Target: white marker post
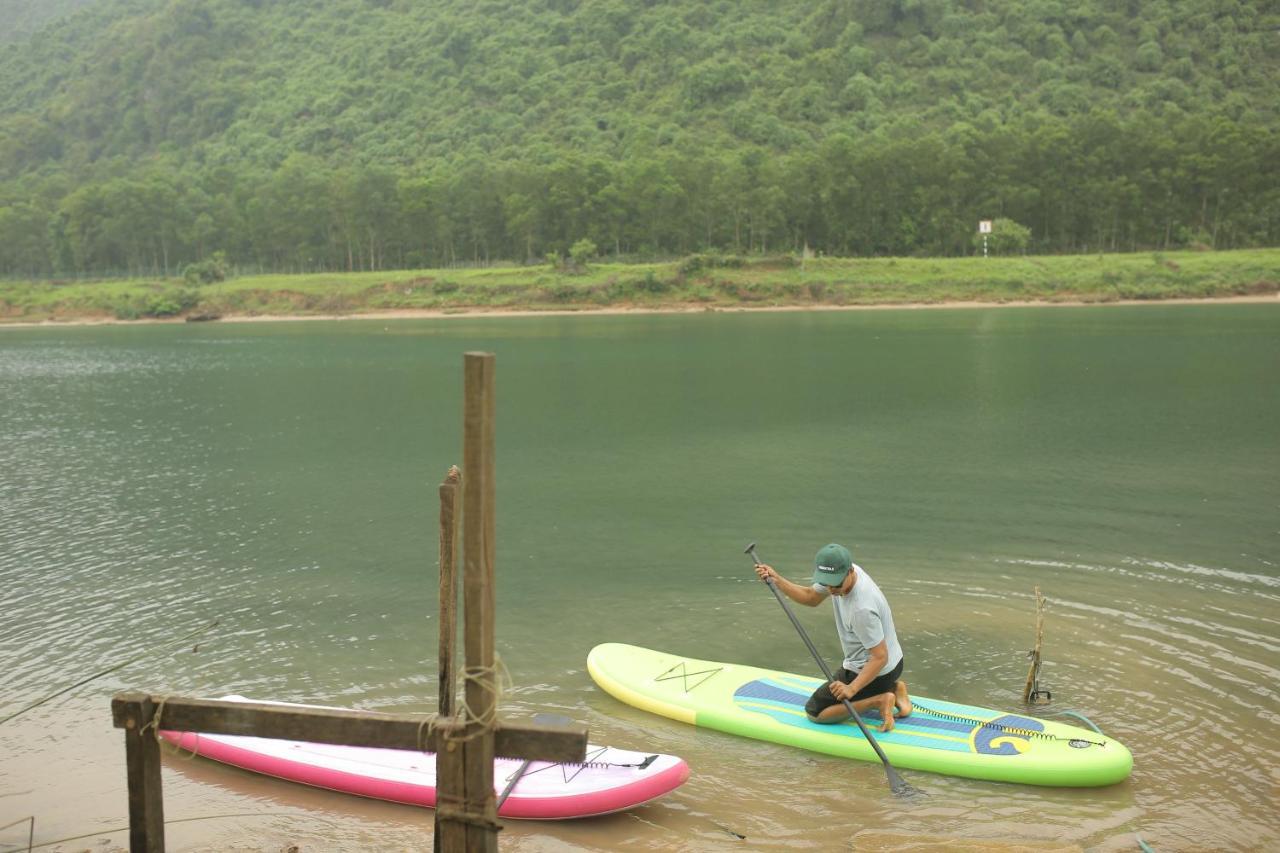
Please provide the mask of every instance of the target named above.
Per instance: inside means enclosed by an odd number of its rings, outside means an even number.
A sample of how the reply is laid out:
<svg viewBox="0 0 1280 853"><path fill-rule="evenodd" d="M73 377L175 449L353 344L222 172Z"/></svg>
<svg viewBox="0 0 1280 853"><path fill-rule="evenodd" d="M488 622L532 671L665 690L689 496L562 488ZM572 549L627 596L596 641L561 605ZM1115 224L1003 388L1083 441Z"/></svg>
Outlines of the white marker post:
<svg viewBox="0 0 1280 853"><path fill-rule="evenodd" d="M992 233L993 225L992 220L981 220L979 223L979 231L983 236L983 254L984 258L988 258L988 252L987 235Z"/></svg>

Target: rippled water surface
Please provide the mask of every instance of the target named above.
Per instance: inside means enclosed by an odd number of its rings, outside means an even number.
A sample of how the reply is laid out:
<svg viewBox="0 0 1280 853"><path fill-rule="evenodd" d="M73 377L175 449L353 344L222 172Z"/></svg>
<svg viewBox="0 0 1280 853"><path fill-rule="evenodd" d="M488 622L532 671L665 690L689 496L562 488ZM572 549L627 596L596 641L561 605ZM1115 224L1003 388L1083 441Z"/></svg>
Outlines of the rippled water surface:
<svg viewBox="0 0 1280 853"><path fill-rule="evenodd" d="M1280 397L1280 306L1216 305L1078 308L506 318L0 330L0 719L101 671L126 664L0 726L0 825L35 815L37 843L85 835L47 850L127 843L123 738L110 726L109 697L120 688L253 697L415 713L435 707L436 484L461 455L462 352L498 353L498 650L512 677L501 706L512 717L554 710L588 722L593 740L682 754L694 772L683 789L631 813L565 824L513 823L502 833L506 850L831 849L861 830L1075 843L1091 849L1264 849L1280 846L1280 629ZM1047 711L1083 713L1134 752L1132 779L1102 790L1041 789L903 772L928 798L906 804L889 796L882 769L689 727L624 706L595 688L584 669L588 649L604 640L809 673L807 652L741 552L749 540L784 572L801 577L818 545L844 541L891 599L914 694L1017 710L1034 634L1034 586L1047 596L1042 685L1054 693ZM318 792L167 754L164 797L172 849L420 850L431 829L431 812ZM832 661L837 647L827 608L800 614ZM0 830L0 851L27 844L26 824ZM169 644L217 617L219 625L193 643Z"/></svg>

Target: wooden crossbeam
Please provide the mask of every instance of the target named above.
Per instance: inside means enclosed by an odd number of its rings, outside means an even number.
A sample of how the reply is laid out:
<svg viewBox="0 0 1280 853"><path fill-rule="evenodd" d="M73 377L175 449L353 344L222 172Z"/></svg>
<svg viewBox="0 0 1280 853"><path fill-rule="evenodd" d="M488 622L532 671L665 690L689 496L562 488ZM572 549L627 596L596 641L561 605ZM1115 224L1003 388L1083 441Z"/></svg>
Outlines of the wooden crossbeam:
<svg viewBox="0 0 1280 853"><path fill-rule="evenodd" d="M112 698L113 725L128 731L138 731L152 722L159 710L156 727L167 730L274 738L342 745L436 752L444 745L442 738L463 735L462 725L454 719L347 710L124 692ZM548 725L501 721L495 723L494 750L497 755L553 762L582 762L585 756L587 730L584 724Z"/></svg>

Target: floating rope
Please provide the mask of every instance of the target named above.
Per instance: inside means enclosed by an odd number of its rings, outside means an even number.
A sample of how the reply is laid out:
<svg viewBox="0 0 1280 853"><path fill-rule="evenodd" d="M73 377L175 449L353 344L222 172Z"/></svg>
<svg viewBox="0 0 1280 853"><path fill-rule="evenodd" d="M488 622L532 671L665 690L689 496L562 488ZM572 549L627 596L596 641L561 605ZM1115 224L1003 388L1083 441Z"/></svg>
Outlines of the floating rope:
<svg viewBox="0 0 1280 853"><path fill-rule="evenodd" d="M29 827L27 847L28 853L34 848L34 838L35 816L32 815L1 826L0 830L5 830L23 823L29 823Z"/></svg>
<svg viewBox="0 0 1280 853"><path fill-rule="evenodd" d="M152 654L154 652L176 645L181 644L214 628L221 624L217 618L200 628L178 639L162 644L154 649L135 656L92 675L78 682L45 697L36 702L21 709L0 720L1 725L72 690L111 673Z"/></svg>
<svg viewBox="0 0 1280 853"><path fill-rule="evenodd" d="M1000 723L993 721L985 721L975 718L953 713L938 711L913 700L913 710L920 710L937 718L1027 738L1054 741L1082 741L1098 746L1105 746L1103 742L1090 741L1080 738L1072 738Z"/></svg>
<svg viewBox="0 0 1280 853"><path fill-rule="evenodd" d="M164 825L230 818L275 817L297 817L293 812L258 812L256 813L236 813L201 816L176 819L168 819L164 820ZM130 827L126 826L121 828L107 829L81 835L63 838L51 841L27 845L29 850L57 845L72 841L121 833L130 831ZM31 820L34 829L34 817L30 817L16 823L20 823L26 820ZM4 829L16 824L10 824L0 828Z"/></svg>

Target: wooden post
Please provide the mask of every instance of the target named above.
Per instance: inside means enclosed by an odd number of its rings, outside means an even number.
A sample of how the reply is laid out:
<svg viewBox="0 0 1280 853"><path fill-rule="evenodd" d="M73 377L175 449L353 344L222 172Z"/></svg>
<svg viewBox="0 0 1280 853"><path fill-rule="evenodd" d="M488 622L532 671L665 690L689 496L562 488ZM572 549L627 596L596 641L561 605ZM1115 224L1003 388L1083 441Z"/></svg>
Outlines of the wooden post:
<svg viewBox="0 0 1280 853"><path fill-rule="evenodd" d="M161 853L165 849L160 750L155 731L146 726L155 717L155 706L149 697L139 694L132 694L121 719L125 733L131 853Z"/></svg>
<svg viewBox="0 0 1280 853"><path fill-rule="evenodd" d="M461 473L452 465L445 480L440 487L440 519L439 642L439 714L442 719L451 718L454 714L456 682L455 671L455 645L457 618L457 570L456 547L458 524L456 509ZM446 741L436 755L437 793L441 797L464 791L464 754L459 744ZM445 849L445 837L450 833L442 828L441 809L437 809L434 817L433 850L438 853ZM465 828L455 824L455 833L463 835L461 841L465 844Z"/></svg>
<svg viewBox="0 0 1280 853"><path fill-rule="evenodd" d="M497 820L493 779L494 746L492 728L496 710L495 643L495 467L494 448L495 426L495 356L491 353L467 353L464 357L464 467L468 480L463 494L465 698L467 709L465 724L465 810L476 819L466 826L466 851L497 851Z"/></svg>
<svg viewBox="0 0 1280 853"><path fill-rule="evenodd" d="M1043 636L1043 610L1046 599L1041 594L1040 589L1037 585L1034 590L1037 607L1035 644L1029 655L1031 662L1024 689L1023 700L1025 704L1046 704L1050 695L1047 691L1039 691L1038 686L1038 677L1041 665L1041 651Z"/></svg>
<svg viewBox="0 0 1280 853"><path fill-rule="evenodd" d="M442 718L453 716L455 700L455 650L457 600L456 577L456 549L457 527L456 507L457 493L460 487L460 473L457 466L451 466L444 481L439 487L440 507L439 574L439 634L438 638L439 686L438 713Z"/></svg>

